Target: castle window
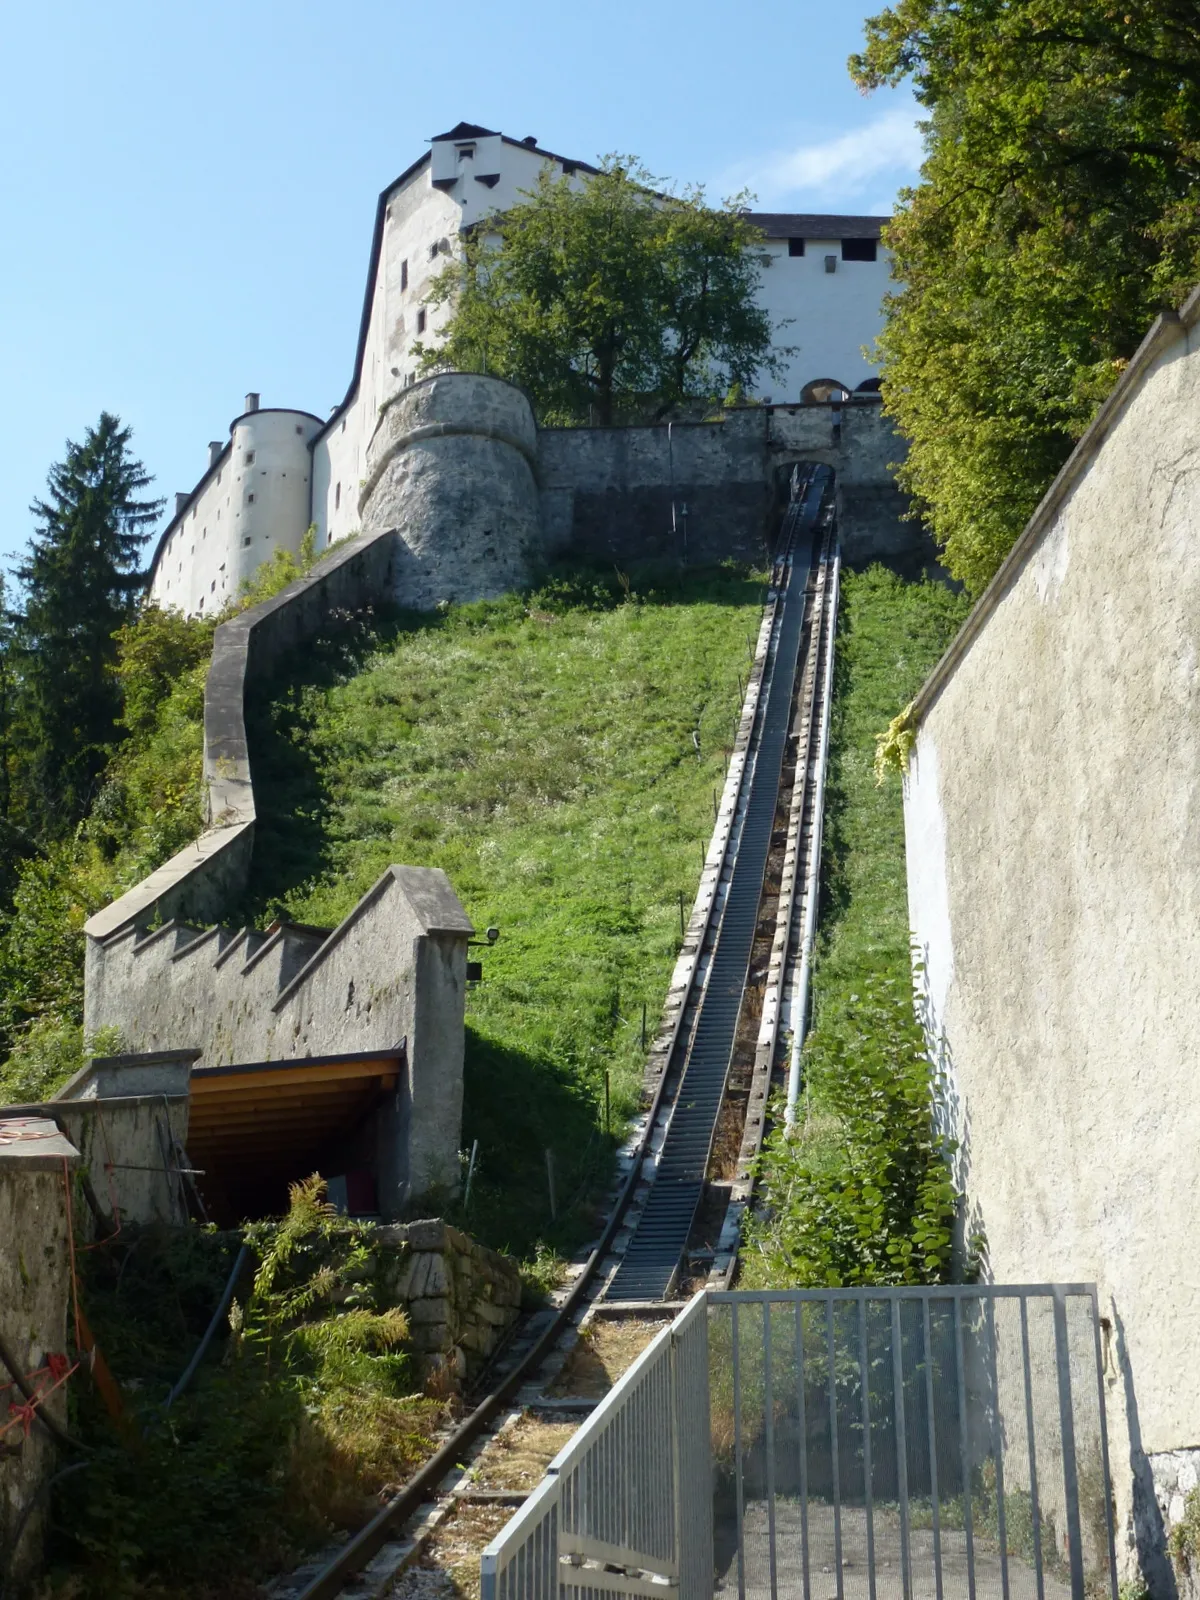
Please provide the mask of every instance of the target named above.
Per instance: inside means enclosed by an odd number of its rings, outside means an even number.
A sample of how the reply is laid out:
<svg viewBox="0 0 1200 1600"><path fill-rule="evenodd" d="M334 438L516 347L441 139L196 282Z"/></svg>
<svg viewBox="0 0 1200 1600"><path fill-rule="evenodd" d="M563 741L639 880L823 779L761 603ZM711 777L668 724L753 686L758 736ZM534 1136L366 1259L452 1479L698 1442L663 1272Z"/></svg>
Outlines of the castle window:
<svg viewBox="0 0 1200 1600"><path fill-rule="evenodd" d="M402 292L408 289L408 263L407 259L403 259L400 268L400 287Z"/></svg>
<svg viewBox="0 0 1200 1600"><path fill-rule="evenodd" d="M877 258L877 240L871 239L843 239L841 248L843 261L868 262L875 262Z"/></svg>
<svg viewBox="0 0 1200 1600"><path fill-rule="evenodd" d="M805 242L803 238L799 238L789 237L787 242L788 246L788 254L792 257L803 257L805 253Z"/></svg>
<svg viewBox="0 0 1200 1600"><path fill-rule="evenodd" d="M427 315L425 308L421 308L417 313L416 322L416 330L418 334L424 333L426 329Z"/></svg>
<svg viewBox="0 0 1200 1600"><path fill-rule="evenodd" d="M302 434L303 430L302 425L298 424L295 427L295 433L298 435Z"/></svg>
<svg viewBox="0 0 1200 1600"><path fill-rule="evenodd" d="M248 451L245 455L245 465L252 465L255 459L255 451Z"/></svg>
<svg viewBox="0 0 1200 1600"><path fill-rule="evenodd" d="M431 260L436 259L439 252L439 241L433 241L429 247L429 256Z"/></svg>
<svg viewBox="0 0 1200 1600"><path fill-rule="evenodd" d="M255 497L254 493L250 493L247 498L248 498L248 503L254 503Z"/></svg>
<svg viewBox="0 0 1200 1600"><path fill-rule="evenodd" d="M250 536L244 536L242 540L242 544L243 548L249 547L251 543L251 539Z"/></svg>
<svg viewBox="0 0 1200 1600"><path fill-rule="evenodd" d="M216 584L215 578L210 585L210 592L215 592Z"/></svg>
<svg viewBox="0 0 1200 1600"><path fill-rule="evenodd" d="M467 159L473 159L475 152L475 148L474 144L457 146L458 158L460 162Z"/></svg>
<svg viewBox="0 0 1200 1600"><path fill-rule="evenodd" d="M335 511L340 509L340 495L341 491L340 480L335 487Z"/></svg>

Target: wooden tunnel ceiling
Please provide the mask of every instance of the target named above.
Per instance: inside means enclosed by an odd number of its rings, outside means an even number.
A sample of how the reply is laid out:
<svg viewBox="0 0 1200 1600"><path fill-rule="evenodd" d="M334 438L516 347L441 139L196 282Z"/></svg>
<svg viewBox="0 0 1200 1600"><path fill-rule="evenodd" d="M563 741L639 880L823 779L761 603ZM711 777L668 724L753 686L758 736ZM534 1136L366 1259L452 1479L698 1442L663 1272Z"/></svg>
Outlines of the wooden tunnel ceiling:
<svg viewBox="0 0 1200 1600"><path fill-rule="evenodd" d="M193 1067L190 1079L188 1154L194 1166L202 1170L201 1191L215 1196L255 1185L294 1181L322 1168L322 1157L350 1137L383 1097L395 1091L406 1062L402 1045L395 1050L217 1067Z"/></svg>

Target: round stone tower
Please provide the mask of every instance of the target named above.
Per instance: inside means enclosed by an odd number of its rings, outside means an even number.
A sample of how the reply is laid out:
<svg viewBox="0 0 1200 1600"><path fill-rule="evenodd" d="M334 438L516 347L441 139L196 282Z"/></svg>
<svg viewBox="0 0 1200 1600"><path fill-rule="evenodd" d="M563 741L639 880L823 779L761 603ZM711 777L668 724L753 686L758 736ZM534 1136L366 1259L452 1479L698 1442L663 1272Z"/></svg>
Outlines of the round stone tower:
<svg viewBox="0 0 1200 1600"><path fill-rule="evenodd" d="M400 605L427 610L441 602L495 597L526 582L542 540L536 477L536 426L529 402L521 391L500 379L478 374L445 372L401 392L383 410L367 450L367 475L358 500L362 530L396 529L399 539L394 565L394 597Z"/></svg>

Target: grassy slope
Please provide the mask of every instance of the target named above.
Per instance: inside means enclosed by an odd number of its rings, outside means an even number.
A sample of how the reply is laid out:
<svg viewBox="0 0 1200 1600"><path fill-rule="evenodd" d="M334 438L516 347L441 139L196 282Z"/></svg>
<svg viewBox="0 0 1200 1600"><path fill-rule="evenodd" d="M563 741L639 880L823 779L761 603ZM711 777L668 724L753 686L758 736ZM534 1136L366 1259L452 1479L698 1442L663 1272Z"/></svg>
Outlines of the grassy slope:
<svg viewBox="0 0 1200 1600"><path fill-rule="evenodd" d="M805 1115L795 1141L772 1136L762 1166L766 1215L758 1222L760 1253L747 1260L746 1281L880 1281L890 1230L911 1228L904 1171L910 1173L928 1159L916 1147L928 1123L920 1040L909 1005L910 964L901 779L892 773L878 786L873 771L876 737L910 700L964 619L969 602L936 583L906 581L879 566L843 574L823 847L821 913L814 971L812 1029L805 1047ZM851 1195L862 1183L896 1188L872 1218ZM894 1073L882 1145L871 1114ZM863 1157L870 1146L891 1148L893 1154L882 1167Z"/></svg>
<svg viewBox="0 0 1200 1600"><path fill-rule="evenodd" d="M595 1227L588 1203L608 1176L612 1143L603 1130L604 1075L610 1072L614 1136L637 1100L643 1059L640 1038L643 1005L653 1030L679 946L679 892L690 906L735 725L750 640L757 630L763 587L749 574L724 567L679 578L634 579L635 598L544 591L528 605L516 597L383 624L374 636L342 639L288 667L285 691L256 711L252 735L261 818L249 910L330 924L345 914L390 861L444 867L477 927L500 926L500 942L484 955L485 982L469 995L464 1144L479 1139L479 1164L468 1226L487 1241L529 1256L539 1242L564 1249ZM551 1224L545 1173L545 1149L553 1149L560 1218Z"/></svg>

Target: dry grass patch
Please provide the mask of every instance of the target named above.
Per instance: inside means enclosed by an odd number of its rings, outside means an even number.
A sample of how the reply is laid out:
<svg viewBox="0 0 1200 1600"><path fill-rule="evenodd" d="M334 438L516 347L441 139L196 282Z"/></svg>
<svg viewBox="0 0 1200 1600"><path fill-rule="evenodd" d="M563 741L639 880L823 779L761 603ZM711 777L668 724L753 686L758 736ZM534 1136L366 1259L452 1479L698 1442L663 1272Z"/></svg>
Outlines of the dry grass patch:
<svg viewBox="0 0 1200 1600"><path fill-rule="evenodd" d="M500 1433L481 1457L472 1482L477 1488L496 1489L532 1490L541 1480L549 1463L577 1431L578 1423L548 1422L526 1413L516 1424Z"/></svg>
<svg viewBox="0 0 1200 1600"><path fill-rule="evenodd" d="M585 1328L555 1381L547 1390L547 1395L600 1398L607 1393L666 1324L662 1319L598 1319Z"/></svg>

